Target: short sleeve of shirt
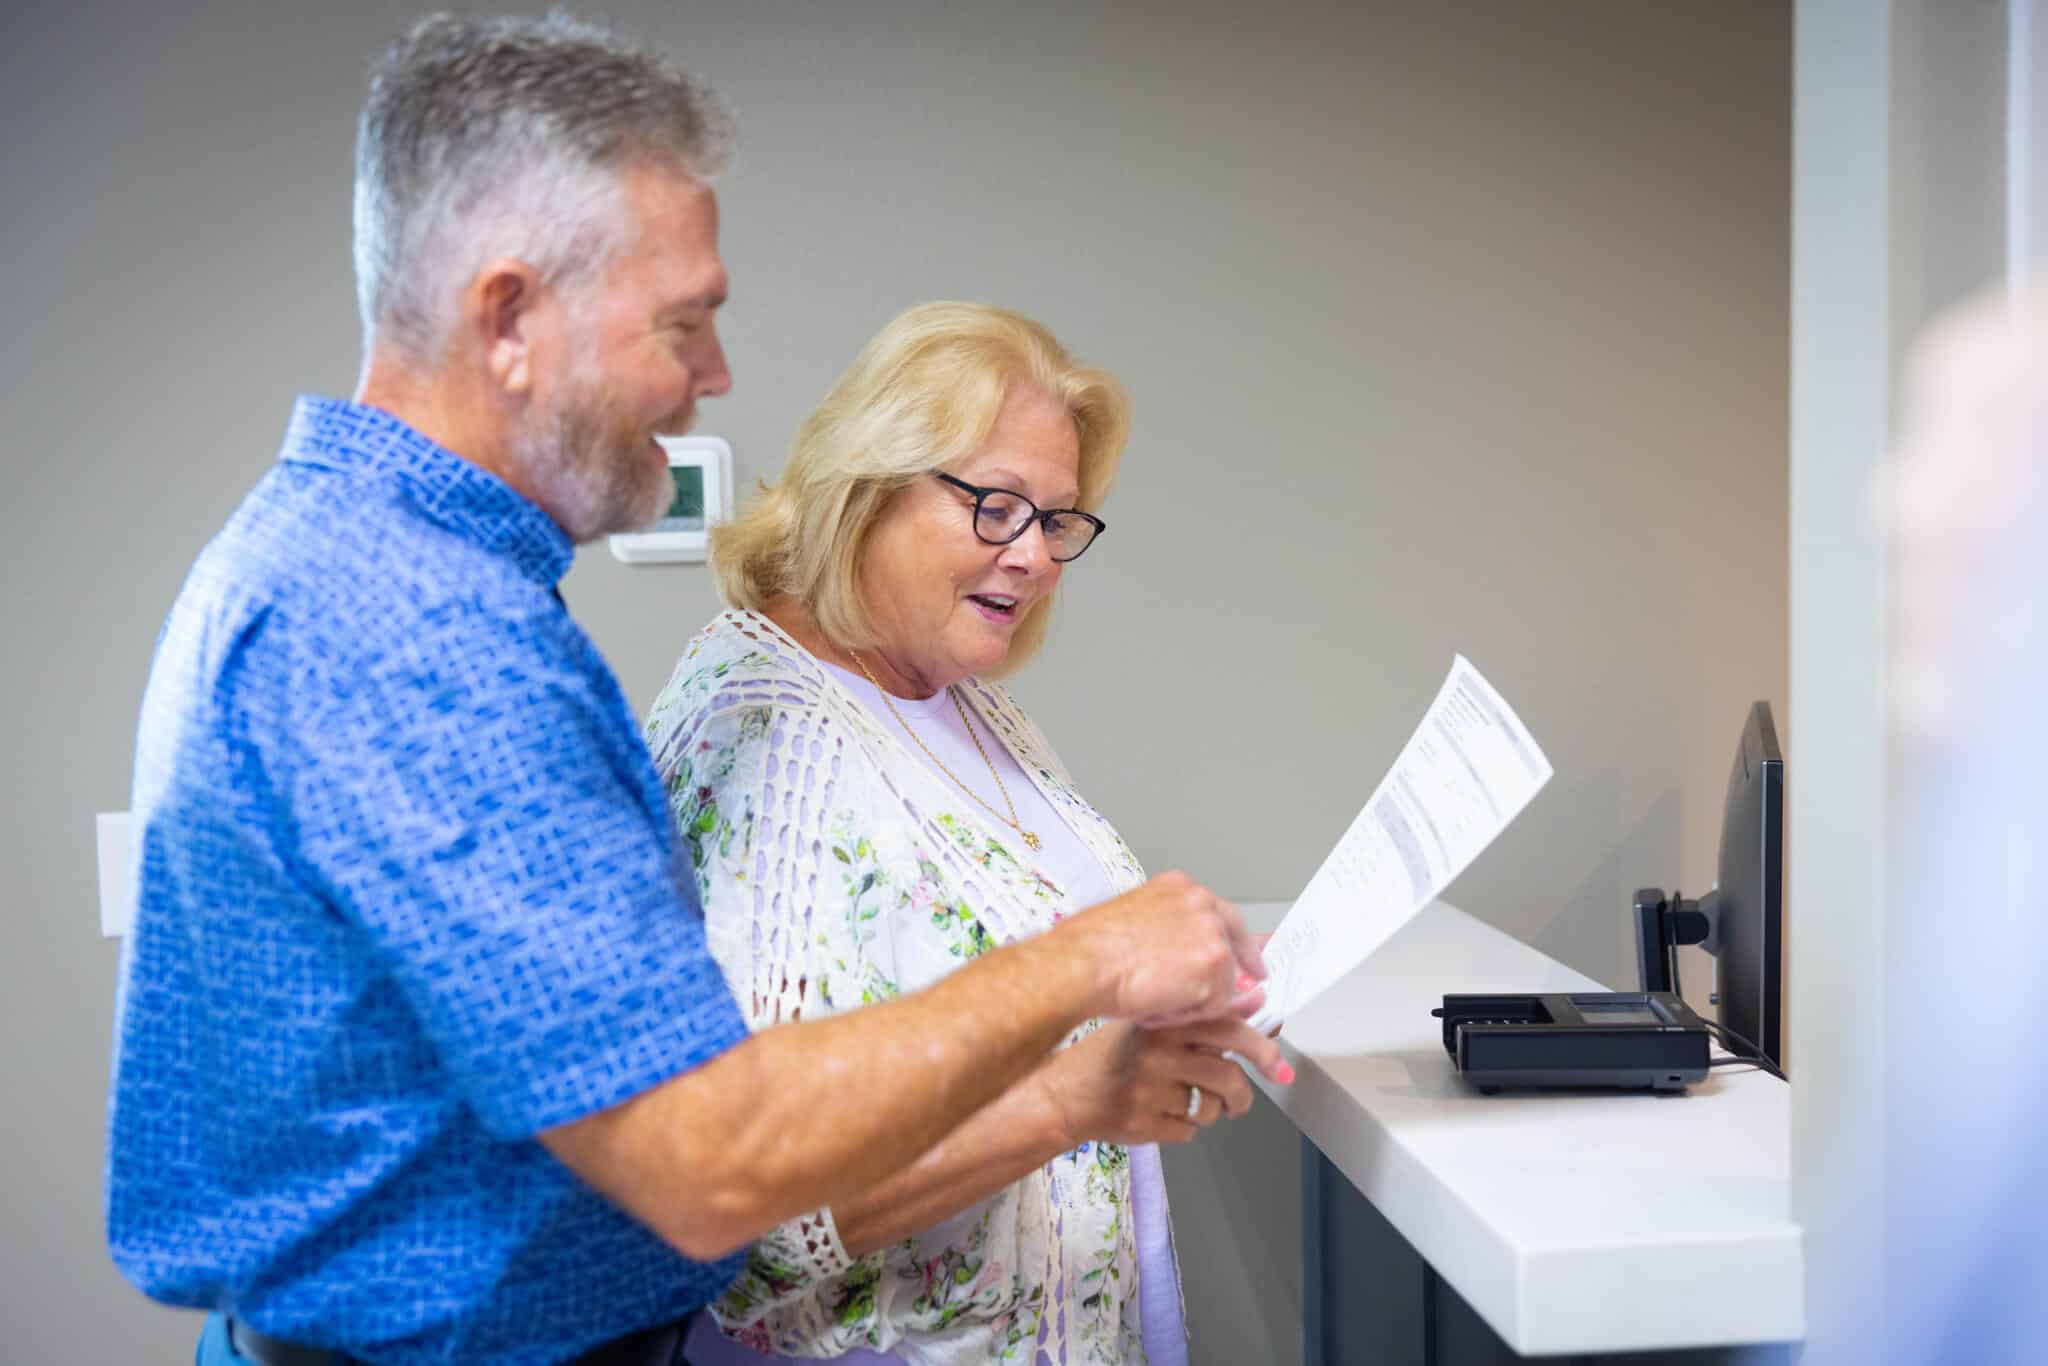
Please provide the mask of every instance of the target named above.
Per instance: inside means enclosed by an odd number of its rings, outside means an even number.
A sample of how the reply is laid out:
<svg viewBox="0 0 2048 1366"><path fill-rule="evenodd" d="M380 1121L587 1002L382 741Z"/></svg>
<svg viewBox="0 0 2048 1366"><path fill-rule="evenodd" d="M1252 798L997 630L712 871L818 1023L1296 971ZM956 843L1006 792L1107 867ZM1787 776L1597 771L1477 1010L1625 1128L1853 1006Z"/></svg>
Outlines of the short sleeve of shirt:
<svg viewBox="0 0 2048 1366"><path fill-rule="evenodd" d="M365 933L426 1031L455 1090L497 1137L522 1138L618 1103L712 1057L746 1037L745 1025L707 948L692 879L680 879L659 787L616 684L563 612L487 613L471 605L430 611L419 628L376 656L331 669L301 661L294 683L304 721L289 728L291 808L300 825L295 850L333 905Z"/></svg>

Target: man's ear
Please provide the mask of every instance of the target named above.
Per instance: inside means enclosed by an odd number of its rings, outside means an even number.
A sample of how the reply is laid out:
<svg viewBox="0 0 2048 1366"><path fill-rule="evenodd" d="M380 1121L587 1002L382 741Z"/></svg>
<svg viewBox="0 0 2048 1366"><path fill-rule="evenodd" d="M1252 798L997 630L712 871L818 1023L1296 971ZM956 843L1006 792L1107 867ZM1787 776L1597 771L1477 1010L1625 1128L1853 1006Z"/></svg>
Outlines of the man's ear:
<svg viewBox="0 0 2048 1366"><path fill-rule="evenodd" d="M464 298L466 320L483 358L486 371L502 392L523 397L530 393L539 364L535 348L541 344L542 316L547 294L539 273L526 263L515 258L499 258L486 263L472 279Z"/></svg>

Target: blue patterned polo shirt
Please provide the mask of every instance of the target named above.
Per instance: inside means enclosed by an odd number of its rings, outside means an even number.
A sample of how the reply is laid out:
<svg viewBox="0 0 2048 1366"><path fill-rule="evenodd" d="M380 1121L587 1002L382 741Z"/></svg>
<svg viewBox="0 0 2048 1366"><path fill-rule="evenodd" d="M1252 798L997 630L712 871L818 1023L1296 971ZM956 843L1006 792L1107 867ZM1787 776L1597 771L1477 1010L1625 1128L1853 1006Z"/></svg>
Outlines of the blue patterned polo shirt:
<svg viewBox="0 0 2048 1366"><path fill-rule="evenodd" d="M680 868L660 786L623 693L554 590L573 548L547 515L500 480L374 408L302 398L277 464L198 559L162 630L140 719L132 808L139 840L138 914L124 955L108 1143L108 1225L115 1262L148 1295L175 1305L230 1309L263 1332L387 1362L556 1363L613 1336L679 1317L723 1290L739 1263L692 1264L577 1180L533 1136L642 1092L743 1040L747 1030L705 945L693 881Z"/></svg>

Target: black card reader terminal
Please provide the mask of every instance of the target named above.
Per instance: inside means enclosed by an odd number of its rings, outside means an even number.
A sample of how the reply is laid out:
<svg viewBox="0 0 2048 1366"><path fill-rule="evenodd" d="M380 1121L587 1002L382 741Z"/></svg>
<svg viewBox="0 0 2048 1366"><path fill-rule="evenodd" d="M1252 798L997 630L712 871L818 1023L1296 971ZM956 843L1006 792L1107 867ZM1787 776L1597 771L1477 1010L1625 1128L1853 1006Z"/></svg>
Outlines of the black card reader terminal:
<svg viewBox="0 0 2048 1366"><path fill-rule="evenodd" d="M1665 992L1514 995L1446 995L1434 1015L1443 1020L1443 1042L1457 1069L1488 1095L1509 1088L1607 1088L1679 1092L1705 1078L1709 1069L1710 1027L1675 994Z"/></svg>

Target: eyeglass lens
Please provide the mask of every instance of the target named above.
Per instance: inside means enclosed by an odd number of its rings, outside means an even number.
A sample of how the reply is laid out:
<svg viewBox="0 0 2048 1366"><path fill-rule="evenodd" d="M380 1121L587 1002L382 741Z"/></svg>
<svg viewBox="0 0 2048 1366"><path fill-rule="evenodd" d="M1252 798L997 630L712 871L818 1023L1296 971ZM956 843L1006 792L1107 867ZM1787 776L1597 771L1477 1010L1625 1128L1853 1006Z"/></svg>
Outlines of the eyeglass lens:
<svg viewBox="0 0 2048 1366"><path fill-rule="evenodd" d="M1003 491L990 491L981 498L976 521L977 534L986 541L999 544L1013 540L1023 533L1027 524L1039 511L1021 496ZM1081 516L1055 512L1043 516L1044 533L1052 559L1062 561L1076 557L1089 546L1096 533L1096 524Z"/></svg>

